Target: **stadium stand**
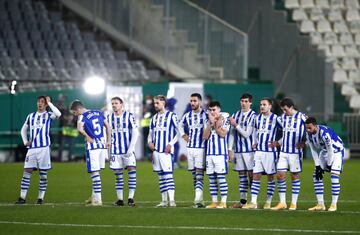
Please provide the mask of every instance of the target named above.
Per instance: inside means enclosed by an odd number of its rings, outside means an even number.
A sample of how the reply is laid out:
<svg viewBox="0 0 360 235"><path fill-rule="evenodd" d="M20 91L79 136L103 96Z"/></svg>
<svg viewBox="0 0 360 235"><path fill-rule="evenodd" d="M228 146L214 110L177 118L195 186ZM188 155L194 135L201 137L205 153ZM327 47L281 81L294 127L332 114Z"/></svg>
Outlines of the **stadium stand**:
<svg viewBox="0 0 360 235"><path fill-rule="evenodd" d="M114 50L108 41L96 41L94 33L90 32L82 32L76 24L71 22L64 22L62 18L61 13L48 11L44 3L40 1L22 0L0 0L0 25L1 29L0 36L0 80L5 80L32 81L27 88L35 88L40 85L40 81L56 83L56 81L62 81L62 83L58 83L59 88L66 84L72 86L72 81L82 79L90 75L95 74L99 75L112 82L134 82L155 81L159 79L161 73L157 70L147 70L143 61L134 61L127 59L127 52Z"/></svg>
<svg viewBox="0 0 360 235"><path fill-rule="evenodd" d="M305 34L309 34L311 39L311 43L320 50L324 51L326 57L326 61L332 63L334 68L333 81L341 85L341 93L349 99L350 107L356 110L360 110L360 97L359 93L360 75L360 16L359 12L360 8L359 0L285 0L285 7L292 12L292 19L298 23L301 32Z"/></svg>

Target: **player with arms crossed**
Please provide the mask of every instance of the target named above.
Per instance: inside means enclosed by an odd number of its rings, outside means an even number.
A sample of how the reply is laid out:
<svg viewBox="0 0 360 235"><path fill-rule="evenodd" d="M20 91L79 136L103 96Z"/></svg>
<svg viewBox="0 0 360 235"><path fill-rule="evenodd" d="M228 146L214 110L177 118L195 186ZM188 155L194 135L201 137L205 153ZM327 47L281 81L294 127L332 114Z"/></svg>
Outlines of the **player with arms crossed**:
<svg viewBox="0 0 360 235"><path fill-rule="evenodd" d="M80 134L82 134L85 138L86 156L87 170L91 175L92 183L92 187L91 206L102 206L102 198L101 193L102 189L101 185L100 170L105 168L105 160L108 155L107 147L108 149L110 145L111 131L110 126L106 120L104 115L101 111L97 110L87 110L80 100L76 100L71 103L70 108L70 112L79 117L78 118L77 128ZM104 127L106 128L106 134L105 136Z"/></svg>
<svg viewBox="0 0 360 235"><path fill-rule="evenodd" d="M113 169L116 179L115 187L118 199L115 203L115 205L124 206L123 197L123 189L124 185L123 174L123 169L127 169L129 178L128 187L129 185L128 206L133 207L135 206L134 197L136 186L136 168L135 147L136 142L139 136L138 126L132 113L123 110L123 100L118 97L112 97L111 102L113 113L108 115L107 119L112 131L110 153L110 168Z"/></svg>
<svg viewBox="0 0 360 235"><path fill-rule="evenodd" d="M292 181L292 198L289 210L296 210L297 206L297 201L300 190L300 173L302 170L302 166L303 152L302 148L305 142L305 126L306 116L295 109L293 101L289 98L285 98L279 103L284 113L278 120L283 130L282 138L279 142L281 146L280 156L277 165L277 176L280 201L276 206L271 208L273 210L282 210L287 208L286 199L286 171L289 169Z"/></svg>
<svg viewBox="0 0 360 235"><path fill-rule="evenodd" d="M174 113L165 109L166 103L166 98L162 95L154 96L154 106L157 113L152 118L150 124L150 129L148 137L148 146L153 152L153 171L158 173L159 181L159 186L162 197L162 201L156 207L176 207L175 198L175 186L173 176L173 161L174 145L177 141L177 130L178 122L177 115ZM168 196L170 201L168 204Z"/></svg>
<svg viewBox="0 0 360 235"><path fill-rule="evenodd" d="M205 208L227 208L227 204L226 204L228 192L228 185L225 177L228 172L228 168L227 157L228 145L227 136L230 126L228 120L220 114L221 109L220 102L214 101L209 104L209 108L208 121L205 128L203 136L206 141L207 139L206 160L206 172L209 177L209 184L210 192L212 199L212 203ZM221 201L218 205L218 189L220 189Z"/></svg>
<svg viewBox="0 0 360 235"><path fill-rule="evenodd" d="M241 208L246 204L247 200L247 193L248 189L251 184L252 180L252 175L254 163L254 151L252 147L253 141L254 120L256 113L250 108L252 103L252 95L248 93L244 93L240 99L241 110L240 110L233 114L229 120L232 127L229 134L229 156L231 157L233 153L232 148L233 142L235 146L234 161L234 170L239 172L239 181L240 202L238 205L237 203L232 206L234 208Z"/></svg>
<svg viewBox="0 0 360 235"><path fill-rule="evenodd" d="M242 207L245 209L258 209L257 199L260 189L260 182L262 174L266 174L268 179L267 194L267 198L266 202L263 207L263 209L270 209L272 198L275 190L275 186L274 175L276 172L276 168L277 152L275 140L277 130L280 126L277 120L277 115L271 112L272 104L272 100L269 98L263 98L260 102L260 113L255 119L254 143L253 146L256 151L254 157L255 164L253 170L253 181L251 187L251 203Z"/></svg>
<svg viewBox="0 0 360 235"><path fill-rule="evenodd" d="M20 196L16 204L26 204L26 197L30 184L30 180L33 170L38 169L40 178L38 199L37 200L37 204L42 204L43 202L48 182L47 177L47 171L52 168L51 164L50 147L50 131L51 121L61 116L60 110L52 104L50 97L40 96L37 99L37 112L30 113L27 117L25 122L22 127L21 132L21 136L24 144L28 149L25 160L23 176L21 182L21 187ZM27 138L27 129L30 128L30 139ZM52 112L47 112L46 109L49 106Z"/></svg>
<svg viewBox="0 0 360 235"><path fill-rule="evenodd" d="M332 201L328 211L337 211L337 203L340 192L340 173L342 172L344 153L344 147L341 138L329 127L321 125L317 125L317 120L313 117L309 117L305 122L307 134L307 144L309 145L315 165L315 169L313 177L314 183L314 188L317 199L317 205L308 209L311 211L322 211L326 210L324 203L324 185L322 180L323 178L324 171L331 173L332 197Z"/></svg>

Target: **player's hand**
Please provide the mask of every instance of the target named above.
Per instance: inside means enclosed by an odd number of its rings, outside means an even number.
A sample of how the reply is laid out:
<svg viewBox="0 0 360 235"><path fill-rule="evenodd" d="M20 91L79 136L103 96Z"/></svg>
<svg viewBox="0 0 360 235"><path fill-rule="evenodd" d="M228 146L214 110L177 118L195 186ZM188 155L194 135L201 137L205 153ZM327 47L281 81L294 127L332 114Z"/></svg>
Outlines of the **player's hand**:
<svg viewBox="0 0 360 235"><path fill-rule="evenodd" d="M187 142L189 142L189 136L186 134L185 134L181 137Z"/></svg>
<svg viewBox="0 0 360 235"><path fill-rule="evenodd" d="M172 153L171 152L171 148L173 147L169 144L168 144L165 149L165 153L168 154Z"/></svg>
<svg viewBox="0 0 360 235"><path fill-rule="evenodd" d="M233 162L234 158L234 154L233 150L228 150L229 162Z"/></svg>
<svg viewBox="0 0 360 235"><path fill-rule="evenodd" d="M26 143L25 142L25 146L31 146L32 142L31 140Z"/></svg>
<svg viewBox="0 0 360 235"><path fill-rule="evenodd" d="M132 150L128 150L126 154L125 155L126 159L127 158L131 157L134 151Z"/></svg>
<svg viewBox="0 0 360 235"><path fill-rule="evenodd" d="M94 141L91 137L87 136L86 135L85 140L86 142L90 143L94 143Z"/></svg>
<svg viewBox="0 0 360 235"><path fill-rule="evenodd" d="M51 102L51 100L50 96L46 96L46 103L49 104L47 103Z"/></svg>
<svg viewBox="0 0 360 235"><path fill-rule="evenodd" d="M331 165L326 165L325 171L327 172L331 172Z"/></svg>
<svg viewBox="0 0 360 235"><path fill-rule="evenodd" d="M109 141L106 143L106 148L109 149L110 149L110 145L111 145Z"/></svg>
<svg viewBox="0 0 360 235"><path fill-rule="evenodd" d="M215 121L215 116L211 115L209 115L208 119L209 117L209 122L211 126L214 126L216 119Z"/></svg>
<svg viewBox="0 0 360 235"><path fill-rule="evenodd" d="M280 147L280 144L276 141L270 141L268 145L268 147L274 148L275 147Z"/></svg>
<svg viewBox="0 0 360 235"><path fill-rule="evenodd" d="M299 149L304 149L306 145L305 144L305 143L301 141L301 142L296 143L296 148Z"/></svg>
<svg viewBox="0 0 360 235"><path fill-rule="evenodd" d="M154 143L148 143L148 146L151 151L154 151L155 150L155 146Z"/></svg>
<svg viewBox="0 0 360 235"><path fill-rule="evenodd" d="M316 180L322 180L323 178L324 171L320 166L316 166L315 172L315 176Z"/></svg>
<svg viewBox="0 0 360 235"><path fill-rule="evenodd" d="M217 129L221 127L222 125L222 119L220 118L216 120L215 124L215 128Z"/></svg>
<svg viewBox="0 0 360 235"><path fill-rule="evenodd" d="M233 117L230 117L229 119L230 125L233 125L231 126L236 127L238 125Z"/></svg>
<svg viewBox="0 0 360 235"><path fill-rule="evenodd" d="M257 148L257 144L253 144L252 147L252 149L256 149Z"/></svg>

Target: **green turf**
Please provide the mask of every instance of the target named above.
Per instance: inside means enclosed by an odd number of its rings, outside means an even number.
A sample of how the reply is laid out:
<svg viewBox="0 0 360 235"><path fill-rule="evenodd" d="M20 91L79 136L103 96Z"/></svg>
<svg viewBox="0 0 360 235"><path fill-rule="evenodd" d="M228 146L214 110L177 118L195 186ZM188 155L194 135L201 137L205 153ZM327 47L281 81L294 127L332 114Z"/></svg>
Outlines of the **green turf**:
<svg viewBox="0 0 360 235"><path fill-rule="evenodd" d="M68 233L75 234L113 234L117 233L136 234L178 234L182 233L191 234L222 234L255 233L272 234L301 232L314 233L327 233L340 231L354 233L360 233L360 220L359 177L356 173L360 167L360 161L352 160L345 162L344 172L341 176L341 194L337 212L309 212L305 210L309 207L315 205L315 197L313 192L312 179L313 162L305 160L301 189L297 211L276 211L229 209L195 209L191 208L193 197L192 181L190 173L184 170L175 170L175 177L177 208L153 208L160 200L157 176L152 171L151 164L147 162L138 163L136 202L136 208L120 207L111 206L116 198L113 173L108 169L102 171L103 207L86 207L83 203L85 199L89 197L91 190L91 182L84 163L54 163L54 169L49 172L49 182L44 205L34 205L37 196L38 174L34 173L32 177L26 205L21 206L13 205L19 194L19 189L22 172L22 164L0 164L0 234L63 234ZM229 185L229 201L238 201L238 177L232 170L227 177ZM330 203L331 195L329 175L325 175L325 194L326 206ZM258 204L263 205L266 191L266 183L264 178ZM205 200L210 200L207 177L204 191ZM278 200L278 196L275 192L273 206ZM288 182L288 203L290 199L290 187ZM124 195L126 199L127 192L125 190Z"/></svg>

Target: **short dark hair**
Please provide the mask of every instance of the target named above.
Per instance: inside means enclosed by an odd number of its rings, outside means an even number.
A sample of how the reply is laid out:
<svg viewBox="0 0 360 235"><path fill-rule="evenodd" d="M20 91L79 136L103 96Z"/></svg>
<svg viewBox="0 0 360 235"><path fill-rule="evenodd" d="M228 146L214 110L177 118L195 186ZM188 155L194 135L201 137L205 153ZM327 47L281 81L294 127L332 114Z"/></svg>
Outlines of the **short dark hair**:
<svg viewBox="0 0 360 235"><path fill-rule="evenodd" d="M74 100L70 105L70 110L76 110L80 108L83 108L84 106L83 104L80 100L76 99L78 100Z"/></svg>
<svg viewBox="0 0 360 235"><path fill-rule="evenodd" d="M268 101L268 102L271 106L273 103L272 99L268 97L265 97L260 100L262 101L264 100Z"/></svg>
<svg viewBox="0 0 360 235"><path fill-rule="evenodd" d="M46 100L46 96L40 95L42 96L38 96L37 99L37 100L44 99L44 102L47 103Z"/></svg>
<svg viewBox="0 0 360 235"><path fill-rule="evenodd" d="M120 97L116 96L110 99L113 100L118 100L122 105L123 101Z"/></svg>
<svg viewBox="0 0 360 235"><path fill-rule="evenodd" d="M196 97L200 100L202 100L202 96L198 93L195 93L191 94L191 97Z"/></svg>
<svg viewBox="0 0 360 235"><path fill-rule="evenodd" d="M152 99L156 100L154 99L160 100L165 102L165 106L167 104L167 100L165 96L163 95L157 95Z"/></svg>
<svg viewBox="0 0 360 235"><path fill-rule="evenodd" d="M305 122L305 124L310 124L317 125L317 121L315 117L311 117L311 116L307 118Z"/></svg>
<svg viewBox="0 0 360 235"><path fill-rule="evenodd" d="M216 101L213 101L209 103L209 107L217 107L221 108L220 102Z"/></svg>
<svg viewBox="0 0 360 235"><path fill-rule="evenodd" d="M290 108L290 107L294 107L295 106L293 100L290 98L286 97L280 101L280 106L282 107L286 106Z"/></svg>
<svg viewBox="0 0 360 235"><path fill-rule="evenodd" d="M252 102L252 95L249 93L245 93L241 95L240 100L243 99L249 99L250 102Z"/></svg>

